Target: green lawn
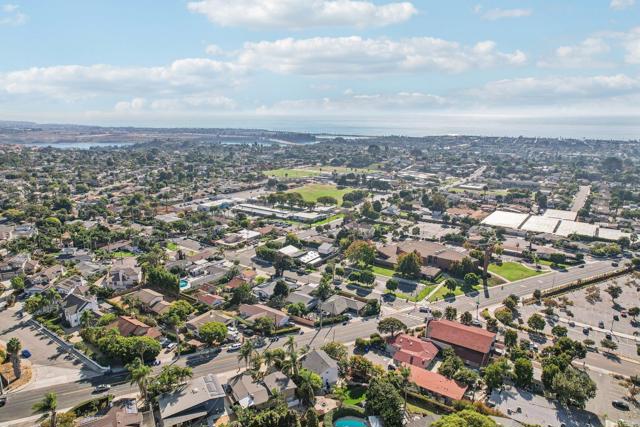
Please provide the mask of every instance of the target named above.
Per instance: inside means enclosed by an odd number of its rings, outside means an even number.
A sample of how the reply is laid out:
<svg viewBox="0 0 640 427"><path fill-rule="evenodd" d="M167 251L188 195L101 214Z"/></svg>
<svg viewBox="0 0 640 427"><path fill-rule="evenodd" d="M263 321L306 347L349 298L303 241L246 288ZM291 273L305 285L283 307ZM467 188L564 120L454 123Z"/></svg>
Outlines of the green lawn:
<svg viewBox="0 0 640 427"><path fill-rule="evenodd" d="M515 281L535 276L542 273L538 271L531 269L519 263L513 262L505 262L500 265L493 264L489 265L489 271L498 275L504 278L509 281Z"/></svg>
<svg viewBox="0 0 640 427"><path fill-rule="evenodd" d="M170 241L166 243L166 248L172 251L177 251L179 247L178 246L177 244L171 241Z"/></svg>
<svg viewBox="0 0 640 427"><path fill-rule="evenodd" d="M563 264L558 264L554 266L554 264L550 261L542 259L539 259L538 262L539 264L557 268L562 269L566 269L567 267L567 265Z"/></svg>
<svg viewBox="0 0 640 427"><path fill-rule="evenodd" d="M388 277L393 277L395 273L396 272L392 269L387 268L378 266L372 266L372 272L376 274Z"/></svg>
<svg viewBox="0 0 640 427"><path fill-rule="evenodd" d="M292 189L288 192L295 192L301 194L301 195L305 201L310 201L315 202L319 197L328 196L333 197L341 203L343 195L354 190L351 188L338 189L336 185L320 184L309 184L302 187Z"/></svg>
<svg viewBox="0 0 640 427"><path fill-rule="evenodd" d="M444 285L439 288L429 299L430 302L447 298L461 295L466 294L473 291L478 291L482 289L482 282L472 287L468 286L458 286L452 291Z"/></svg>
<svg viewBox="0 0 640 427"><path fill-rule="evenodd" d="M417 295L405 294L399 291L395 293L396 297L402 299L406 299L412 302L420 302L438 285L434 284L425 285L425 286Z"/></svg>
<svg viewBox="0 0 640 427"><path fill-rule="evenodd" d="M347 390L347 399L345 399L343 403L350 405L356 405L361 402L365 400L365 397L367 389L363 386L350 386Z"/></svg>
<svg viewBox="0 0 640 427"><path fill-rule="evenodd" d="M345 215L341 213L339 213L331 216L325 219L312 223L311 226L321 226L329 223L336 220L344 217Z"/></svg>
<svg viewBox="0 0 640 427"><path fill-rule="evenodd" d="M298 178L311 177L319 175L319 172L313 170L301 169L282 168L280 169L268 170L263 172L265 175L280 178Z"/></svg>

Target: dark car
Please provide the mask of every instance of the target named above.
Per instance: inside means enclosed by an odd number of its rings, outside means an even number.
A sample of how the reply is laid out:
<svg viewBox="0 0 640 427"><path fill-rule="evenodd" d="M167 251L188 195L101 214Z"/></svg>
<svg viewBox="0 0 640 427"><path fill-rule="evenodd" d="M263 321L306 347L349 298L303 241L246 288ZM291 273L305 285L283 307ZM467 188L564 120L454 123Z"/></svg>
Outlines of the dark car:
<svg viewBox="0 0 640 427"><path fill-rule="evenodd" d="M26 349L24 349L23 351L22 349L21 355L24 359L31 357L31 355L32 355L30 351Z"/></svg>
<svg viewBox="0 0 640 427"><path fill-rule="evenodd" d="M7 397L5 396L0 396L0 407L5 406L5 405L7 401Z"/></svg>
<svg viewBox="0 0 640 427"><path fill-rule="evenodd" d="M613 402L612 400L612 405L617 408L623 410L627 411L631 409L630 408L629 404L624 401L620 400L614 400Z"/></svg>

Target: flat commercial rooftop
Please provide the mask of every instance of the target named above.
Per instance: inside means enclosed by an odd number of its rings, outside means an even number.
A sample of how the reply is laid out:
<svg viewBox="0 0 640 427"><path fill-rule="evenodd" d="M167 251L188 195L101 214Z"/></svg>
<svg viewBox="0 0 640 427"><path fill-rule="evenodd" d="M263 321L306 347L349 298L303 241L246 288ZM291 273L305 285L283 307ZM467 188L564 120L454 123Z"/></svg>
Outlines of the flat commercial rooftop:
<svg viewBox="0 0 640 427"><path fill-rule="evenodd" d="M519 229L521 226L530 215L531 214L509 212L505 211L501 211L497 210L492 213L486 218L482 222L482 224L498 227L501 227L515 229Z"/></svg>
<svg viewBox="0 0 640 427"><path fill-rule="evenodd" d="M595 237L598 227L592 224L574 221L562 220L557 230L556 229L556 234L562 236L567 237L572 234L576 234L584 236Z"/></svg>
<svg viewBox="0 0 640 427"><path fill-rule="evenodd" d="M551 218L574 221L577 219L577 212L569 211L565 210L547 209L543 215L544 217Z"/></svg>
<svg viewBox="0 0 640 427"><path fill-rule="evenodd" d="M625 233L619 230L601 227L593 224L551 217L510 212L497 210L484 219L481 224L497 227L501 227L509 229L528 231L536 233L547 233L567 237L574 233L579 235L591 237L596 237L604 240L615 241L624 236L629 237L629 233ZM555 211L571 214L575 212L564 211Z"/></svg>
<svg viewBox="0 0 640 427"><path fill-rule="evenodd" d="M521 227L522 230L534 232L545 233L554 233L561 219L554 218L550 218L542 216L535 216L531 215L527 220Z"/></svg>

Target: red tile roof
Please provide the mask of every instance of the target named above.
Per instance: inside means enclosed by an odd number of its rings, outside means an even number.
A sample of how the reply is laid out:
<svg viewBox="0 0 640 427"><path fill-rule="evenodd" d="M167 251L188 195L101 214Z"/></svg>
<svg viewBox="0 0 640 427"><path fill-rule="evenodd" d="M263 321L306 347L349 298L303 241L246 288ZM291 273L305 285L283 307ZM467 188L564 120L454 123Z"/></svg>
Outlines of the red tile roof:
<svg viewBox="0 0 640 427"><path fill-rule="evenodd" d="M449 379L442 375L414 366L409 366L411 372L409 377L410 381L424 389L434 393L451 399L458 400L462 399L467 388L466 386L461 385L455 381Z"/></svg>
<svg viewBox="0 0 640 427"><path fill-rule="evenodd" d="M431 339L465 348L485 354L490 352L492 344L495 340L496 334L477 327L467 326L457 322L446 320L431 320L428 324L428 337Z"/></svg>
<svg viewBox="0 0 640 427"><path fill-rule="evenodd" d="M433 343L405 334L401 334L389 340L389 344L397 350L393 356L394 360L416 366L424 367L430 363L436 356L439 350Z"/></svg>

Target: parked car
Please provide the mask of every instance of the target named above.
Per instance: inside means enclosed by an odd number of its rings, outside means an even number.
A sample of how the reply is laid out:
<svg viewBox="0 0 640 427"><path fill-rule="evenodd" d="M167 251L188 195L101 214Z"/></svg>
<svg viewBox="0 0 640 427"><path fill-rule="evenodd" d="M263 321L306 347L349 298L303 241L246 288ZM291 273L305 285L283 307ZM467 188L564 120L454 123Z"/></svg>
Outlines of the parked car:
<svg viewBox="0 0 640 427"><path fill-rule="evenodd" d="M422 305L419 309L419 311L425 313L429 313L431 311L429 307L423 306Z"/></svg>
<svg viewBox="0 0 640 427"><path fill-rule="evenodd" d="M589 333L589 329L588 327L584 327L583 330L583 334L588 335Z"/></svg>
<svg viewBox="0 0 640 427"><path fill-rule="evenodd" d="M571 327L575 327L575 322L573 321L571 321L567 324Z"/></svg>
<svg viewBox="0 0 640 427"><path fill-rule="evenodd" d="M601 320L598 324L599 328L603 328L605 327L604 323L605 322Z"/></svg>
<svg viewBox="0 0 640 427"><path fill-rule="evenodd" d="M0 407L5 406L7 401L7 396L0 396Z"/></svg>
<svg viewBox="0 0 640 427"><path fill-rule="evenodd" d="M28 349L23 349L21 352L21 356L26 359L32 356L31 352Z"/></svg>
<svg viewBox="0 0 640 427"><path fill-rule="evenodd" d="M614 267L618 267L619 266L618 262L613 262L610 264Z"/></svg>
<svg viewBox="0 0 640 427"><path fill-rule="evenodd" d="M111 385L105 384L100 384L94 388L94 392L97 393L101 393L109 391L111 389Z"/></svg>
<svg viewBox="0 0 640 427"><path fill-rule="evenodd" d="M228 348L229 351L236 351L240 349L242 345L239 343L233 343L235 344L231 344Z"/></svg>
<svg viewBox="0 0 640 427"><path fill-rule="evenodd" d="M619 409L627 411L630 410L630 407L628 403L624 401L620 400L613 400L612 403L613 406Z"/></svg>
<svg viewBox="0 0 640 427"><path fill-rule="evenodd" d="M613 319L616 321L619 321L619 316L617 315L613 315Z"/></svg>
<svg viewBox="0 0 640 427"><path fill-rule="evenodd" d="M172 343L168 344L166 348L170 351L174 349L177 345L178 344L174 342L170 342Z"/></svg>
<svg viewBox="0 0 640 427"><path fill-rule="evenodd" d="M471 326L477 327L481 328L482 327L482 323L478 320L477 319L473 319L471 322Z"/></svg>

